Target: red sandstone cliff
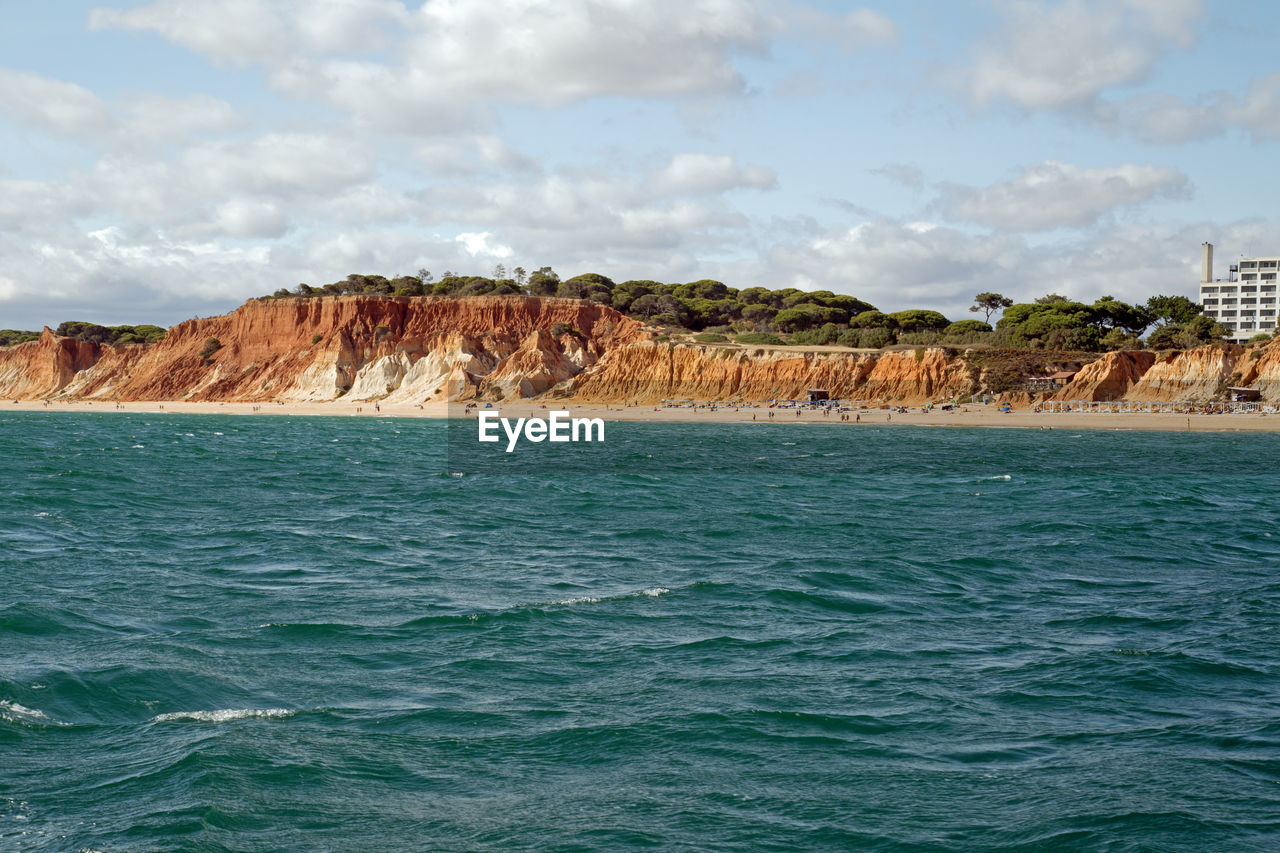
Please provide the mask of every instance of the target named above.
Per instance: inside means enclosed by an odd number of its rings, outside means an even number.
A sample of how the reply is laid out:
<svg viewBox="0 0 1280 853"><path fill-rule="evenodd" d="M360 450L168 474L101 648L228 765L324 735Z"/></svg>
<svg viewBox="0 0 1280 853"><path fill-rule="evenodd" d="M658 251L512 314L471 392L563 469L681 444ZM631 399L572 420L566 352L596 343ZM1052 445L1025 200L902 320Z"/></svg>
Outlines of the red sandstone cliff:
<svg viewBox="0 0 1280 853"><path fill-rule="evenodd" d="M637 322L595 302L515 296L458 298L345 296L251 301L225 316L187 321L170 329L165 339L155 345L101 346L58 337L47 329L39 340L0 350L0 398L229 401L379 399L394 403L419 403L427 400L551 396L606 402L652 402L663 398L711 400L801 398L807 388L823 388L836 398L916 403L962 396L982 390L978 369L963 357L937 348L875 353L675 344L653 340ZM1053 396L1062 400L1210 400L1228 384L1258 387L1266 400L1280 399L1280 340L1262 347L1214 346L1161 355L1149 352L1112 352L1083 367L1072 382ZM205 356L208 339L217 338L222 347Z"/></svg>
<svg viewBox="0 0 1280 853"><path fill-rule="evenodd" d="M1191 350L1159 354L1143 351L1110 353L1081 369L1072 382L1053 396L1058 400L1121 400L1154 402L1165 401L1205 402L1222 398L1227 386L1253 387L1261 391L1263 400L1280 401L1280 339L1264 345L1246 348L1229 344L1208 345Z"/></svg>
<svg viewBox="0 0 1280 853"><path fill-rule="evenodd" d="M597 303L528 297L420 298L357 296L250 301L229 315L187 321L170 329L163 341L150 346L100 347L46 334L38 341L0 351L0 397L31 399L52 396L116 400L326 400L345 395L357 399L394 397L403 403L440 397L450 383L467 395L482 390L487 377L511 355L525 360L530 349L537 350L542 374L518 389L538 393L575 375L609 350L647 337L637 322ZM206 358L203 354L210 338L216 338L222 346ZM550 331L559 325L570 331L553 338Z"/></svg>
<svg viewBox="0 0 1280 853"><path fill-rule="evenodd" d="M47 326L38 340L0 349L0 395L7 399L39 399L55 394L71 382L78 373L94 365L99 359L101 349L99 345L58 337Z"/></svg>
<svg viewBox="0 0 1280 853"><path fill-rule="evenodd" d="M1080 400L1095 401L1118 400L1124 398L1156 360L1156 354L1148 351L1124 351L1109 353L1096 361L1083 366L1070 383L1053 395L1055 400Z"/></svg>
<svg viewBox="0 0 1280 853"><path fill-rule="evenodd" d="M651 402L663 399L731 400L800 399L808 388L826 389L833 398L917 402L922 402L971 393L973 389L968 368L959 360L936 349L923 351L918 358L914 352L893 352L882 354L805 352L644 342L621 349L602 362L599 368L575 378L571 392L582 399Z"/></svg>
<svg viewBox="0 0 1280 853"><path fill-rule="evenodd" d="M421 298L351 296L250 301L229 315L188 321L173 327L162 341L151 346L101 347L45 334L39 341L0 351L0 398L231 401L369 399L406 403L445 399L530 397L546 394L609 402L663 399L800 398L808 388L825 388L835 397L918 403L974 391L970 372L961 360L935 349L880 354L748 349L654 342L635 321L607 307L584 301L523 297ZM215 337L222 346L206 358L206 343Z"/></svg>
<svg viewBox="0 0 1280 853"><path fill-rule="evenodd" d="M1126 400L1143 401L1188 401L1203 402L1221 398L1221 394L1231 378L1235 364L1243 352L1242 346L1229 345L1205 346L1190 350L1169 353L1160 358L1146 371L1125 396Z"/></svg>
<svg viewBox="0 0 1280 853"><path fill-rule="evenodd" d="M1234 372L1230 380L1231 385L1258 389L1265 400L1280 400L1280 341L1275 341L1263 347L1249 347L1236 362Z"/></svg>

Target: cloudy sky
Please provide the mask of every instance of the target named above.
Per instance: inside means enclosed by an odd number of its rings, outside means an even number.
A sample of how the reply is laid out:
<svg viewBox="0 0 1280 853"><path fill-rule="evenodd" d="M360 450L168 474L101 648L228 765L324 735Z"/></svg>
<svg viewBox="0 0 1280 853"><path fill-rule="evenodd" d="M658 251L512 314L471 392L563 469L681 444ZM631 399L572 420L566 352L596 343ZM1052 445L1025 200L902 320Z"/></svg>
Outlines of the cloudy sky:
<svg viewBox="0 0 1280 853"><path fill-rule="evenodd" d="M30 3L0 0L0 328L35 328L67 319L168 324L230 310L250 296L367 273L490 273L496 264L678 282L711 277L735 286L821 288L856 295L886 310L928 306L961 318L974 293L992 289L1023 300L1052 291L1087 300L1106 294L1139 301L1156 292L1195 294L1201 241L1216 243L1220 274L1235 255L1280 254L1275 167L1280 149L1280 5L1204 0L1018 0L842 3L775 0L181 0Z"/></svg>

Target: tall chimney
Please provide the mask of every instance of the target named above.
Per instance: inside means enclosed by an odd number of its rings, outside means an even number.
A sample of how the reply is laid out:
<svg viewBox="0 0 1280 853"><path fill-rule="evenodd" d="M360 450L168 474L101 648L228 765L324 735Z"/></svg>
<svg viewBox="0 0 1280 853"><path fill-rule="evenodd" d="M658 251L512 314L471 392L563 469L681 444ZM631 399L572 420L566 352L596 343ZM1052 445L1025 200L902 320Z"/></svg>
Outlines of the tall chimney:
<svg viewBox="0 0 1280 853"><path fill-rule="evenodd" d="M1201 283L1208 283L1213 281L1213 245L1207 241L1202 244L1202 270Z"/></svg>

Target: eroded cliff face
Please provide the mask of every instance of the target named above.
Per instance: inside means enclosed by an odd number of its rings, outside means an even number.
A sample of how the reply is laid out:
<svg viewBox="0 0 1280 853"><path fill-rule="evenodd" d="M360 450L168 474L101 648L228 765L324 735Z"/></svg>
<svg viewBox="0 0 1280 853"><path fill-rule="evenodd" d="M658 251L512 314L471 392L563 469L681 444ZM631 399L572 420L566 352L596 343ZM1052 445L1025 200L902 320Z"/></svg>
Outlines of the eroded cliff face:
<svg viewBox="0 0 1280 853"><path fill-rule="evenodd" d="M1237 345L1202 346L1192 350L1173 352L1158 358L1125 395L1123 399L1137 401L1185 401L1204 402L1220 398L1233 373L1236 362L1244 352L1243 347Z"/></svg>
<svg viewBox="0 0 1280 853"><path fill-rule="evenodd" d="M662 399L725 400L802 399L810 388L826 389L833 398L913 402L923 402L967 394L972 390L969 370L963 363L940 350L878 354L807 352L672 344L650 341L630 346L612 353L593 371L583 373L571 383L570 392L575 398L617 402L655 402Z"/></svg>
<svg viewBox="0 0 1280 853"><path fill-rule="evenodd" d="M1069 385L1055 394L1053 399L1098 401L1117 400L1152 402L1172 401L1205 402L1223 399L1227 386L1251 387L1259 390L1265 401L1280 401L1280 339L1259 347L1244 348L1238 345L1220 344L1161 354L1143 351L1110 353L1083 368Z"/></svg>
<svg viewBox="0 0 1280 853"><path fill-rule="evenodd" d="M803 398L807 388L822 388L836 398L905 403L961 398L983 390L980 370L961 356L937 348L873 353L672 344L655 340L637 322L605 306L584 301L527 297L423 298L348 296L251 301L226 316L188 321L170 329L164 340L151 346L100 346L58 337L48 330L36 341L0 350L0 399L50 398L118 400L269 401L381 400L405 405L447 399L571 398L583 401L652 403L662 399L755 400ZM1072 382L1054 395L1057 400L1208 400L1220 397L1227 384L1258 387L1267 400L1280 400L1280 340L1263 347L1213 346L1162 355L1144 351L1110 353L1083 367ZM205 355L211 337L222 347Z"/></svg>
<svg viewBox="0 0 1280 853"><path fill-rule="evenodd" d="M1264 347L1254 347L1247 349L1237 361L1234 372L1230 380L1231 385L1259 389L1264 400L1280 400L1280 341L1274 341Z"/></svg>
<svg viewBox="0 0 1280 853"><path fill-rule="evenodd" d="M101 349L98 345L59 337L46 327L39 339L10 347L0 348L0 396L9 399L40 399L57 393L71 382L79 372L88 369L98 361Z"/></svg>
<svg viewBox="0 0 1280 853"><path fill-rule="evenodd" d="M476 396L495 383L540 392L572 378L611 349L646 338L638 323L604 306L589 302L528 297L416 298L350 296L252 301L226 316L186 321L170 329L163 341L151 346L102 347L59 338L47 332L39 341L0 351L0 396L26 399L50 397L125 400L258 401L279 400L385 399L411 403L451 396ZM207 357L203 354L211 337L222 346ZM503 367L512 356L519 363Z"/></svg>
<svg viewBox="0 0 1280 853"><path fill-rule="evenodd" d="M1071 382L1051 397L1056 400L1101 401L1119 400L1124 398L1151 367L1157 357L1155 353L1146 351L1111 352L1101 358L1082 367Z"/></svg>

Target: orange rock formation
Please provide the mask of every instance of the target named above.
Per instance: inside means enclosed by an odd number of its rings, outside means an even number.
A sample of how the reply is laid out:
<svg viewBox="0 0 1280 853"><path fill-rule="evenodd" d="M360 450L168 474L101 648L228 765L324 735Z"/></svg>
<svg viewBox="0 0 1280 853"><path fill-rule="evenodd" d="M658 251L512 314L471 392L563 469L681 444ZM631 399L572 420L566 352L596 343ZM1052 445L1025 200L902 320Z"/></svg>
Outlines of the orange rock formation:
<svg viewBox="0 0 1280 853"><path fill-rule="evenodd" d="M473 298L344 296L250 301L229 315L180 323L157 345L101 346L58 337L47 329L39 340L0 350L0 397L120 400L267 401L379 400L413 404L429 400L550 396L602 402L654 402L661 399L749 400L802 398L808 388L822 388L836 398L911 403L961 397L983 390L979 371L962 357L937 348L872 353L675 344L656 340L634 320L594 302L514 296ZM1082 368L1072 382L1053 396L1061 400L1208 400L1220 396L1227 385L1254 386L1269 400L1280 399L1280 341L1263 347L1214 346L1163 355L1143 351L1110 353ZM213 337L221 347L206 355Z"/></svg>
<svg viewBox="0 0 1280 853"><path fill-rule="evenodd" d="M1156 354L1148 351L1126 351L1109 353L1102 358L1083 366L1070 383L1053 395L1053 399L1099 401L1123 399L1139 381L1156 360Z"/></svg>

